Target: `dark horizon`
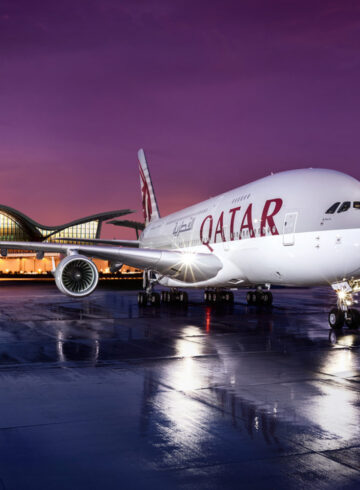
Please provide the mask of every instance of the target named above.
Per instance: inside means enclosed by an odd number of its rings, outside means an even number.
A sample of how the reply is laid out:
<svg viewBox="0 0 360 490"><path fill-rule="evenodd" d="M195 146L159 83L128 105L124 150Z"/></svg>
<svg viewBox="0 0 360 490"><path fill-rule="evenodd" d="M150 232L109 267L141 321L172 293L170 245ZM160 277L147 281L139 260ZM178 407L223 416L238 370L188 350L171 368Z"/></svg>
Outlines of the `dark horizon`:
<svg viewBox="0 0 360 490"><path fill-rule="evenodd" d="M340 170L360 179L359 163L360 5L353 1L306 1L282 2L213 0L209 2L128 1L100 0L71 2L6 0L0 6L1 111L0 152L2 174L1 203L19 209L34 219L49 225L112 209L131 208L140 211L132 218L141 219L137 150L142 146L146 152L160 208L163 215L274 172L293 168L318 167ZM104 236L133 236L110 226L104 229Z"/></svg>

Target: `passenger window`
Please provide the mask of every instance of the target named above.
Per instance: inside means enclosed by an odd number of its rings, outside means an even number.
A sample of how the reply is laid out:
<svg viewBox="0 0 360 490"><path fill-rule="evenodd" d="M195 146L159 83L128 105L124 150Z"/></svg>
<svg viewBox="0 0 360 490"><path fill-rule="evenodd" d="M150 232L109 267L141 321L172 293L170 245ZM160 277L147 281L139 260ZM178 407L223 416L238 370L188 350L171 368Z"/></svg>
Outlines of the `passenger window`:
<svg viewBox="0 0 360 490"><path fill-rule="evenodd" d="M353 207L357 209L360 209L360 201L357 201L353 203Z"/></svg>
<svg viewBox="0 0 360 490"><path fill-rule="evenodd" d="M333 204L326 212L326 214L334 214L340 203L341 202L337 202Z"/></svg>
<svg viewBox="0 0 360 490"><path fill-rule="evenodd" d="M344 212L348 210L350 208L351 204L350 202L346 201L345 203L344 201L337 212L339 213Z"/></svg>

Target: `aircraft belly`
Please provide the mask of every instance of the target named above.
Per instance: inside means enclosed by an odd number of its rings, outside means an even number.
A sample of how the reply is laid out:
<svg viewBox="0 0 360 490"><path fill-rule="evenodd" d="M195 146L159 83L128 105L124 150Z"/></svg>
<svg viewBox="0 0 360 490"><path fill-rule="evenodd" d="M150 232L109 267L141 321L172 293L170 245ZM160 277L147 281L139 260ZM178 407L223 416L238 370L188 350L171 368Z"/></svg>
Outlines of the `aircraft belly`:
<svg viewBox="0 0 360 490"><path fill-rule="evenodd" d="M283 285L304 286L327 285L345 278L360 277L360 229L338 230L316 232L296 233L293 246L284 246L283 235L272 236L233 241L225 251L223 245L219 243L213 245L213 252L223 262L223 267L215 277L200 283L187 284L173 279L164 278L161 284L173 287L243 287L249 285L269 283Z"/></svg>
<svg viewBox="0 0 360 490"><path fill-rule="evenodd" d="M245 247L239 252L240 266L248 280L252 283L266 283L288 285L319 285L332 283L345 277L357 276L360 271L360 230L343 230L341 231L332 231L304 233L296 233L294 245L290 246L283 246L282 235L274 237L266 237L253 240L261 243Z"/></svg>

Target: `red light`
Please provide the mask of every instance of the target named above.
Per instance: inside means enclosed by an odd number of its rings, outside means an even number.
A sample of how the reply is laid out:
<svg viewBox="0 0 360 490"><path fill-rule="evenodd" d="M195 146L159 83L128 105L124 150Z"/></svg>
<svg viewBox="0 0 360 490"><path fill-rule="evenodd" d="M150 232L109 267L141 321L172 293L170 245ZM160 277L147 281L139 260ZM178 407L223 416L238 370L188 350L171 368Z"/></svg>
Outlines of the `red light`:
<svg viewBox="0 0 360 490"><path fill-rule="evenodd" d="M207 307L206 310L206 332L210 332L210 323L211 319L210 314L211 316L211 311L210 307Z"/></svg>

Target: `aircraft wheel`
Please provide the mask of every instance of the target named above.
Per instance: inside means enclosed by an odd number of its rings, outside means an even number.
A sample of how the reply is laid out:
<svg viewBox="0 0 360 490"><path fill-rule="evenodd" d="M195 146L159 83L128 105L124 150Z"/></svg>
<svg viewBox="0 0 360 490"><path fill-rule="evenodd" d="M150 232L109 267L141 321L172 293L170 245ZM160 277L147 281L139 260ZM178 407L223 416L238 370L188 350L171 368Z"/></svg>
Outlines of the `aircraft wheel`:
<svg viewBox="0 0 360 490"><path fill-rule="evenodd" d="M254 305L258 305L260 302L260 298L258 293L256 292L252 292L251 295L251 304Z"/></svg>
<svg viewBox="0 0 360 490"><path fill-rule="evenodd" d="M188 296L187 292L180 292L179 296L179 300L181 304L186 305L188 302Z"/></svg>
<svg viewBox="0 0 360 490"><path fill-rule="evenodd" d="M358 310L354 309L349 309L346 313L345 317L345 321L346 325L350 328L358 328L360 324L360 314Z"/></svg>
<svg viewBox="0 0 360 490"><path fill-rule="evenodd" d="M232 292L231 291L227 291L226 293L225 291L224 299L226 302L232 304L234 301L234 296Z"/></svg>
<svg viewBox="0 0 360 490"><path fill-rule="evenodd" d="M343 327L344 321L344 315L343 311L337 308L332 308L330 312L329 311L328 320L329 324L332 329L340 329Z"/></svg>
<svg viewBox="0 0 360 490"><path fill-rule="evenodd" d="M266 306L270 306L272 305L273 297L272 293L269 291L265 291L262 295L262 299L261 297L262 303Z"/></svg>
<svg viewBox="0 0 360 490"><path fill-rule="evenodd" d="M152 292L150 295L150 301L151 305L156 306L160 304L160 297L159 293L155 292Z"/></svg>
<svg viewBox="0 0 360 490"><path fill-rule="evenodd" d="M146 306L147 304L147 293L143 291L142 291L138 293L138 302L139 306Z"/></svg>

